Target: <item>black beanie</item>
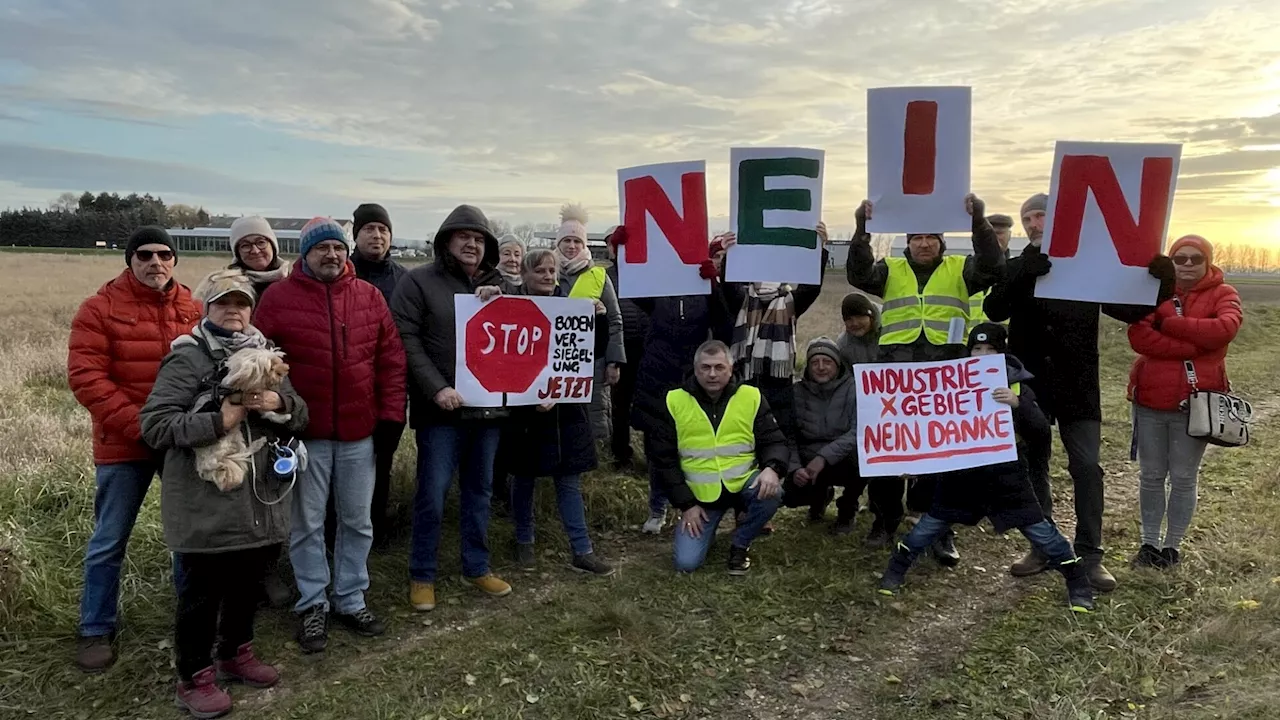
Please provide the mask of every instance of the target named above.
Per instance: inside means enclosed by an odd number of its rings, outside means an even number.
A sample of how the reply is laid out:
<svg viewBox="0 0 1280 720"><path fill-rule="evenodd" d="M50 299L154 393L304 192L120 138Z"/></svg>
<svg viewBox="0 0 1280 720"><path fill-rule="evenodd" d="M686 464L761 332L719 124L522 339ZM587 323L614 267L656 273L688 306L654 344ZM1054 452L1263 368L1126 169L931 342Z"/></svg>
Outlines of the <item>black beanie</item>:
<svg viewBox="0 0 1280 720"><path fill-rule="evenodd" d="M353 237L358 236L362 227L372 222L377 222L386 226L392 232L392 225L388 212L383 206L373 203L365 203L358 206L353 213L353 224L352 233Z"/></svg>
<svg viewBox="0 0 1280 720"><path fill-rule="evenodd" d="M989 344L1000 353L1007 353L1008 331L1003 325L988 322L977 325L970 333L967 345L967 349L971 351L976 344L982 343Z"/></svg>
<svg viewBox="0 0 1280 720"><path fill-rule="evenodd" d="M131 265L132 257L140 247L150 244L158 244L167 246L174 253L176 265L177 250L169 233L162 227L155 225L139 227L131 236L126 246L125 255L126 265Z"/></svg>
<svg viewBox="0 0 1280 720"><path fill-rule="evenodd" d="M871 300L866 296L860 293L855 292L847 295L843 298L841 305L842 320L846 320L855 316L867 316L874 320L875 314L874 306Z"/></svg>

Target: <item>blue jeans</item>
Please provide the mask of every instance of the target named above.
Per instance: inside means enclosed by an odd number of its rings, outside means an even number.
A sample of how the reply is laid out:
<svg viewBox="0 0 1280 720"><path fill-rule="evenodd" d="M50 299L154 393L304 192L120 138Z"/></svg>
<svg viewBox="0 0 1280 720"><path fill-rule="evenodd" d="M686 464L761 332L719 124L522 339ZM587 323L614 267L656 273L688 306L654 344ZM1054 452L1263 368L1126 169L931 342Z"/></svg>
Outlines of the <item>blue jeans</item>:
<svg viewBox="0 0 1280 720"><path fill-rule="evenodd" d="M308 467L294 489L290 546L290 556L300 596L294 608L300 613L318 605L342 614L352 614L365 607L365 592L369 585L367 561L373 540L371 509L375 477L375 466L372 437L357 441L307 440ZM332 490L337 524L334 541L332 578L333 588L331 601L325 597L331 578L325 544L325 524L327 505Z"/></svg>
<svg viewBox="0 0 1280 720"><path fill-rule="evenodd" d="M115 633L118 616L119 580L129 538L157 467L152 462L131 462L96 466L95 470L94 531L87 545L84 563L84 588L81 600L79 634L85 637L109 635Z"/></svg>
<svg viewBox="0 0 1280 720"><path fill-rule="evenodd" d="M587 529L584 504L581 492L581 475L573 474L554 477L557 505L564 530L569 539L572 552L576 555L584 555L593 552ZM511 507L516 529L516 542L531 545L534 541L534 493L536 478L516 476L513 483Z"/></svg>
<svg viewBox="0 0 1280 720"><path fill-rule="evenodd" d="M1031 544L1038 549L1056 566L1075 558L1071 543L1066 539L1051 521L1043 520L1034 524L1017 528ZM927 513L920 518L912 530L902 539L902 543L907 547L913 558L926 550L939 538L951 529L949 524Z"/></svg>
<svg viewBox="0 0 1280 720"><path fill-rule="evenodd" d="M417 429L418 463L409 569L412 581L434 583L437 574L439 546L445 501L456 468L459 472L461 556L463 574L467 577L479 577L489 573L489 554L487 539L494 462L500 436L500 428L488 424L432 425Z"/></svg>
<svg viewBox="0 0 1280 720"><path fill-rule="evenodd" d="M714 541L716 530L723 517L732 507L723 506L712 509L705 508L707 519L702 528L700 537L695 538L687 532L682 522L677 527L673 542L674 564L677 572L692 572L702 565ZM758 499L754 475L738 494L739 506L746 506L746 517L733 532L732 543L735 547L748 548L777 511L781 503L781 495L768 499Z"/></svg>

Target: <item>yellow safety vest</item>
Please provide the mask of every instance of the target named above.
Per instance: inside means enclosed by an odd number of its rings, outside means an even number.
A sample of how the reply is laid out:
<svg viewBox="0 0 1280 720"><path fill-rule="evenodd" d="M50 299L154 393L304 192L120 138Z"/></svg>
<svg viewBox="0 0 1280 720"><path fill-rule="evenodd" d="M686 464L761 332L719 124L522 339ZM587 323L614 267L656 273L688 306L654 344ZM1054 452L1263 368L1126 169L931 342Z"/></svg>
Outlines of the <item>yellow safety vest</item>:
<svg viewBox="0 0 1280 720"><path fill-rule="evenodd" d="M607 278L605 268L595 266L586 270L578 276L569 294L569 298L581 298L597 300L602 298Z"/></svg>
<svg viewBox="0 0 1280 720"><path fill-rule="evenodd" d="M739 493L757 468L755 448L754 422L761 403L761 394L757 387L742 385L731 398L717 429L713 427L710 420L695 398L683 389L671 390L666 397L667 407L675 423L681 467L686 483L700 503L712 503L719 498L723 490L733 493Z"/></svg>
<svg viewBox="0 0 1280 720"><path fill-rule="evenodd" d="M911 344L917 340L922 331L930 344L941 346L947 345L951 320L961 317L968 326L970 298L963 276L965 258L961 256L946 256L932 274L921 293L914 272L905 258L890 258L886 260L889 270L882 309L882 324L881 345Z"/></svg>

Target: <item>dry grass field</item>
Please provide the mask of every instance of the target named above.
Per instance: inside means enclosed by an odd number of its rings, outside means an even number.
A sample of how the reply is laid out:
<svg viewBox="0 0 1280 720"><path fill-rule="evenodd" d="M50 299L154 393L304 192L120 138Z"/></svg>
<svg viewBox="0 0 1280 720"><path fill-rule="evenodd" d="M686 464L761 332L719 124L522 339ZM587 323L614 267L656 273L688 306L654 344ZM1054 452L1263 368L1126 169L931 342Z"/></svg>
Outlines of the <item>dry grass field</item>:
<svg viewBox="0 0 1280 720"><path fill-rule="evenodd" d="M723 574L724 542L714 550L706 571L682 578L670 571L670 538L641 538L635 529L645 516L645 481L598 471L585 482L588 515L599 550L621 568L614 579L584 579L566 569L567 552L548 486L539 491L539 569L520 573L510 563L511 526L496 520L490 533L496 568L517 590L503 601L482 600L459 581L455 536L447 534L442 548L441 606L429 615L411 613L406 606L407 523L390 551L372 558L371 606L391 621L387 637L366 642L335 629L327 656L304 660L293 644L289 614L267 610L259 615L259 653L280 666L285 680L271 692L235 691L238 717L319 719L564 718L858 718L1096 720L1107 718L1275 718L1280 690L1280 433L1274 417L1280 382L1275 356L1280 327L1279 285L1242 283L1248 320L1229 358L1235 386L1263 411L1252 447L1209 453L1202 476L1201 505L1178 572L1130 571L1125 560L1137 547L1136 466L1127 462L1129 420L1122 387L1131 356L1120 325L1106 321L1102 336L1108 561L1122 584L1088 617L1064 612L1056 576L1015 581L1004 570L1023 550L1022 540L979 528L960 531L961 567L948 571L923 562L902 597L887 601L873 592L885 553L864 551L853 538L834 539L796 513L779 515L779 533L756 544L753 574L741 580ZM118 257L4 253L8 275L0 292L0 717L83 718L171 718L171 575L160 533L157 492L150 496L131 543L123 580L119 664L103 676L85 677L72 668L82 555L92 524L93 477L88 419L65 386L65 342L78 302L123 267ZM801 322L801 338L838 331L843 275L831 274L821 301ZM398 459L394 505L402 510L411 497L414 450L407 440ZM177 274L188 285L224 262L220 257L185 257ZM1060 463L1054 468L1058 507L1070 511L1070 483Z"/></svg>

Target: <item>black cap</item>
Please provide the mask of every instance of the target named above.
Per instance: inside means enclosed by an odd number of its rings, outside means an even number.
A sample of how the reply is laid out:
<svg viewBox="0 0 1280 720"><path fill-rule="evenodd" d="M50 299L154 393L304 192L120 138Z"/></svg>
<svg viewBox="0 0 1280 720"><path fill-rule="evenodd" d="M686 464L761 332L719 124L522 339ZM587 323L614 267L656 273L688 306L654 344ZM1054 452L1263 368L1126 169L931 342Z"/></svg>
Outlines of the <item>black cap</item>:
<svg viewBox="0 0 1280 720"><path fill-rule="evenodd" d="M988 222L992 225L993 228L1012 228L1014 223L1012 218L1008 215L1004 214L992 214L987 217Z"/></svg>
<svg viewBox="0 0 1280 720"><path fill-rule="evenodd" d="M353 237L357 236L363 226L373 222L384 224L391 232L392 226L388 212L383 206L373 203L366 203L358 206L353 213L353 224L352 233Z"/></svg>
<svg viewBox="0 0 1280 720"><path fill-rule="evenodd" d="M165 228L155 225L139 227L131 236L126 246L125 255L126 265L131 265L132 257L139 248L145 245L154 244L164 245L173 251L176 263L177 250L170 235Z"/></svg>
<svg viewBox="0 0 1280 720"><path fill-rule="evenodd" d="M996 323L985 322L975 326L968 338L967 349L971 351L976 344L982 343L991 345L998 352L1003 353L1007 352L1008 332L1004 326Z"/></svg>

